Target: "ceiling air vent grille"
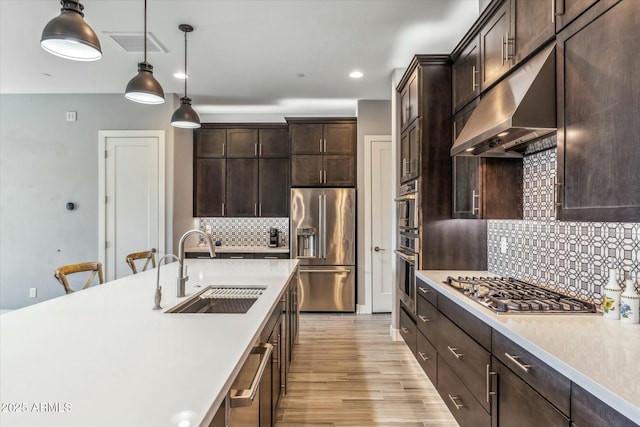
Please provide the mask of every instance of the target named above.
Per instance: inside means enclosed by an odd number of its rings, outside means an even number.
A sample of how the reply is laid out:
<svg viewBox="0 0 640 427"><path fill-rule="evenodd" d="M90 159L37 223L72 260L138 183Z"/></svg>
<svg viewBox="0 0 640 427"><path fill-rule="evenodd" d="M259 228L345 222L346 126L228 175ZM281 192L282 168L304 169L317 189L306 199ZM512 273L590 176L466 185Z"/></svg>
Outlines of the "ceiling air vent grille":
<svg viewBox="0 0 640 427"><path fill-rule="evenodd" d="M132 53L144 53L144 32L103 32L107 36L127 52ZM168 53L167 49L163 46L153 34L149 32L147 35L147 53Z"/></svg>

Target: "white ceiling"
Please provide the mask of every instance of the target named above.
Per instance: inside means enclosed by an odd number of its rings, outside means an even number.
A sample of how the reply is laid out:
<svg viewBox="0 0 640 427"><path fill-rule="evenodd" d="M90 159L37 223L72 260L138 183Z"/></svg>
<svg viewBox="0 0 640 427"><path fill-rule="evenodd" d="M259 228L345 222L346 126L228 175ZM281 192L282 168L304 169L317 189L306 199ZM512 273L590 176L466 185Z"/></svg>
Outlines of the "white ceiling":
<svg viewBox="0 0 640 427"><path fill-rule="evenodd" d="M391 74L394 69L406 67L415 53L450 53L478 16L478 0L148 0L148 29L168 49L168 53L149 54L148 60L154 67L154 74L167 93L183 94L183 82L172 75L184 67L184 36L177 26L184 22L196 29L188 35L188 92L199 114L354 114L358 99L389 99L391 92ZM59 0L0 0L0 93L122 93L127 83L137 72L137 62L142 60L143 54L128 53L106 36L103 32L143 30L143 0L82 0L85 10L85 19L98 35L102 43L103 59L95 62L78 62L61 59L46 52L38 45L42 30L47 22L59 14ZM355 68L365 73L364 79L351 80L347 74Z"/></svg>

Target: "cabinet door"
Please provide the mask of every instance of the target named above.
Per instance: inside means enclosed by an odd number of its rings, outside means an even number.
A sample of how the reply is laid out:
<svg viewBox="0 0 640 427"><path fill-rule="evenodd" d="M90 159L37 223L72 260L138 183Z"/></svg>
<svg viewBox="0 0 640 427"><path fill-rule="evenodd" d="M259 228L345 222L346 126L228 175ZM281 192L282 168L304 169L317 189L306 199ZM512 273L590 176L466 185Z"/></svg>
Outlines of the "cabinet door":
<svg viewBox="0 0 640 427"><path fill-rule="evenodd" d="M418 69L416 69L410 77L401 92L401 125L403 127L409 124L419 115L418 92Z"/></svg>
<svg viewBox="0 0 640 427"><path fill-rule="evenodd" d="M293 187L300 186L321 186L323 179L323 156L319 155L293 155L291 159L291 184Z"/></svg>
<svg viewBox="0 0 640 427"><path fill-rule="evenodd" d="M237 252L236 253L232 252L222 252L217 255L218 258L223 259L251 259L255 258L253 253Z"/></svg>
<svg viewBox="0 0 640 427"><path fill-rule="evenodd" d="M355 154L356 128L356 124L347 123L342 124L325 124L323 137L325 141L324 146L324 154Z"/></svg>
<svg viewBox="0 0 640 427"><path fill-rule="evenodd" d="M194 174L195 179L194 186L194 216L199 217L217 217L224 216L224 209L226 189L226 181L225 177L226 165L225 159L196 159Z"/></svg>
<svg viewBox="0 0 640 427"><path fill-rule="evenodd" d="M420 121L416 120L408 130L409 157L408 160L408 173L406 177L409 180L414 179L420 176L421 158L421 142Z"/></svg>
<svg viewBox="0 0 640 427"><path fill-rule="evenodd" d="M227 171L226 216L233 217L252 217L257 216L258 206L258 159L227 159Z"/></svg>
<svg viewBox="0 0 640 427"><path fill-rule="evenodd" d="M496 12L489 22L481 29L481 71L480 75L481 87L483 91L501 77L511 66L511 60L509 57L512 51L513 45L511 42L514 36L511 26L511 21L510 0L507 0Z"/></svg>
<svg viewBox="0 0 640 427"><path fill-rule="evenodd" d="M453 218L460 219L478 219L480 216L480 167L481 159L477 157L465 156L455 156L453 159Z"/></svg>
<svg viewBox="0 0 640 427"><path fill-rule="evenodd" d="M407 345L411 351L411 352L415 356L417 347L417 338L416 334L417 332L416 325L408 314L401 308L399 319L399 330L400 334Z"/></svg>
<svg viewBox="0 0 640 427"><path fill-rule="evenodd" d="M556 30L559 31L574 20L589 8L600 0L555 0Z"/></svg>
<svg viewBox="0 0 640 427"><path fill-rule="evenodd" d="M227 150L227 158L241 158L258 157L258 129L227 129L227 141L228 145Z"/></svg>
<svg viewBox="0 0 640 427"><path fill-rule="evenodd" d="M400 182L406 182L409 178L409 163L410 159L409 142L409 132L406 130L401 133L400 148L400 168L399 166L400 174Z"/></svg>
<svg viewBox="0 0 640 427"><path fill-rule="evenodd" d="M258 215L264 217L287 217L289 214L289 199L290 195L289 174L289 159L260 159L259 168L259 204Z"/></svg>
<svg viewBox="0 0 640 427"><path fill-rule="evenodd" d="M453 103L454 111L458 110L480 94L480 36L475 36L461 53L460 57L455 62L452 69L453 81Z"/></svg>
<svg viewBox="0 0 640 427"><path fill-rule="evenodd" d="M287 128L280 129L259 129L259 155L263 158L288 158L290 154L289 133Z"/></svg>
<svg viewBox="0 0 640 427"><path fill-rule="evenodd" d="M225 157L226 129L199 129L194 131L196 157L201 158L221 158Z"/></svg>
<svg viewBox="0 0 640 427"><path fill-rule="evenodd" d="M515 58L515 63L520 62L538 48L555 36L555 21L553 4L553 0L515 0L512 13L515 27L515 44L514 48Z"/></svg>
<svg viewBox="0 0 640 427"><path fill-rule="evenodd" d="M640 86L635 75L640 66L640 55L629 53L628 46L636 45L640 35L640 8L636 1L620 1L594 20L596 6L565 29L557 38L558 54L558 131L557 135L558 149L559 219L573 221L607 221L640 222L640 145L637 140L640 130L640 102ZM604 7L614 1L599 3Z"/></svg>
<svg viewBox="0 0 640 427"><path fill-rule="evenodd" d="M437 386L437 352L435 348L423 334L419 330L417 333L417 344L416 357L420 365L434 385Z"/></svg>
<svg viewBox="0 0 640 427"><path fill-rule="evenodd" d="M356 176L355 156L335 155L325 155L323 158L323 185L330 187L334 186L339 187L348 187L355 186Z"/></svg>
<svg viewBox="0 0 640 427"><path fill-rule="evenodd" d="M493 426L542 427L569 427L569 419L565 416L532 388L519 378L499 361L492 357L492 369L495 374L491 391L498 393L492 399Z"/></svg>
<svg viewBox="0 0 640 427"><path fill-rule="evenodd" d="M291 152L293 154L321 154L323 147L323 124L292 123L290 124Z"/></svg>
<svg viewBox="0 0 640 427"><path fill-rule="evenodd" d="M522 159L514 158L483 158L481 165L481 179L480 214L483 219L523 219L523 190L522 186L523 178L523 163Z"/></svg>

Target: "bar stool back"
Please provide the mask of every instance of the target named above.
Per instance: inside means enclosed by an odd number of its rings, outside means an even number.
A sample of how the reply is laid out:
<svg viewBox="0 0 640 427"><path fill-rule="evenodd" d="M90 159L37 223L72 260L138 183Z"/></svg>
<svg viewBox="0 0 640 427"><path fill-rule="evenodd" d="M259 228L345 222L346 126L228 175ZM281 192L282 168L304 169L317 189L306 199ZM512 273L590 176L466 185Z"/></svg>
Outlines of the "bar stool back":
<svg viewBox="0 0 640 427"><path fill-rule="evenodd" d="M132 253L126 256L126 261L133 272L133 274L137 274L138 270L135 261L144 259L146 260L143 266L141 271L145 271L151 263L152 268L156 268L155 254L154 256L155 250L148 251L144 251Z"/></svg>
<svg viewBox="0 0 640 427"><path fill-rule="evenodd" d="M97 272L98 276L99 284L103 284L104 280L102 266L101 262L87 262L83 263L62 266L55 270L54 277L61 283L65 290L66 294L74 292L69 283L67 275L84 272L90 272L90 273L82 289L87 289L92 283Z"/></svg>

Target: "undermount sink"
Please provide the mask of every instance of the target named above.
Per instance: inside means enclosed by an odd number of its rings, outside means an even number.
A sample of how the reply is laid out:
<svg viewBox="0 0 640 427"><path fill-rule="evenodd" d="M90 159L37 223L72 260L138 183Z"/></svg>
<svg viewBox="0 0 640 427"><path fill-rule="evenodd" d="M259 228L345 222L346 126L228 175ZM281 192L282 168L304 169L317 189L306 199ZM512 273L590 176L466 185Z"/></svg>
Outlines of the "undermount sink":
<svg viewBox="0 0 640 427"><path fill-rule="evenodd" d="M209 286L167 311L167 313L246 313L264 291L266 287L231 287Z"/></svg>

